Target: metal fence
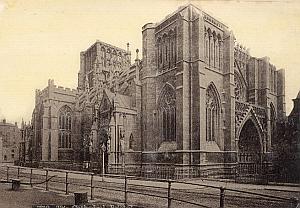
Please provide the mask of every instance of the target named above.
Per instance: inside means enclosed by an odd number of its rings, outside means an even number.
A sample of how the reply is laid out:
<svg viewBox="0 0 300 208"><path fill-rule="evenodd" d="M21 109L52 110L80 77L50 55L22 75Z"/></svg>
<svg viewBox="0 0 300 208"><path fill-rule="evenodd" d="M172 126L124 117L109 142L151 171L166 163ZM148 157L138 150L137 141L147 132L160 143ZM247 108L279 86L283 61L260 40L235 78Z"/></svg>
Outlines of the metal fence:
<svg viewBox="0 0 300 208"><path fill-rule="evenodd" d="M213 199L217 202L217 207L223 208L235 197L239 198L243 200L250 196L250 198L257 197L274 202L282 203L283 207L294 207L300 206L297 198L282 197L271 195L253 192L210 185L205 184L193 183L185 181L177 181L169 179L152 180L139 177L123 175L99 175L92 173L61 170L45 169L29 168L17 166L0 166L0 176L6 179L4 182L9 183L11 180L16 178L21 180L21 184L28 185L45 189L46 191L53 190L63 192L67 195L76 191L74 187L80 187L81 191L83 189L89 193L90 199L100 197L95 194L95 190L105 190L110 195L109 191L123 193L123 195L118 195L119 199L112 199L126 207L133 203L129 195L133 198L133 195L140 195L145 197L158 198L165 201L165 206L169 208L172 207L174 203L188 204L190 206L211 208L209 207L216 207L215 205L213 206L198 202L197 200L190 200L189 196L197 195L201 189L209 189L207 194L209 199ZM143 184L146 181L151 181L155 183L159 183L159 185ZM194 188L185 189L181 187L188 186ZM185 198L180 197L181 193L183 193ZM72 186L73 190L69 187ZM227 195L228 199L225 200Z"/></svg>

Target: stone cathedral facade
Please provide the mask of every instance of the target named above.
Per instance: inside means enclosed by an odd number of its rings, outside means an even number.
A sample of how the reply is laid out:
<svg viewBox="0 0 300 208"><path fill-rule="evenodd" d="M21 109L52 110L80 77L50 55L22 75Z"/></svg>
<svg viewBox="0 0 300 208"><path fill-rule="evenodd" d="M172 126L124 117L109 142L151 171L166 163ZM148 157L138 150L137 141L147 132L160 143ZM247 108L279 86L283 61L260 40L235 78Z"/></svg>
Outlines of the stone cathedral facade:
<svg viewBox="0 0 300 208"><path fill-rule="evenodd" d="M224 24L205 12L192 5L187 5L180 8L158 23L146 23L142 29L142 58L137 49L135 62L131 64L131 53L128 45L126 50L98 41L80 55L81 66L78 75L78 86L76 90L65 89L54 85L53 80L49 80L48 86L42 91L36 91L36 104L33 116L33 123L35 131L34 141L37 161L44 164L74 164L89 160L91 168L100 170L104 162L105 171L109 173L121 173L136 174L148 177L177 178L183 177L216 176L224 177L236 174L242 174L245 169L249 172L250 164L262 165L270 162L272 147L272 138L276 129L275 120L285 118L285 90L284 69L277 70L267 57L260 58L252 57L246 48L238 44L232 31Z"/></svg>

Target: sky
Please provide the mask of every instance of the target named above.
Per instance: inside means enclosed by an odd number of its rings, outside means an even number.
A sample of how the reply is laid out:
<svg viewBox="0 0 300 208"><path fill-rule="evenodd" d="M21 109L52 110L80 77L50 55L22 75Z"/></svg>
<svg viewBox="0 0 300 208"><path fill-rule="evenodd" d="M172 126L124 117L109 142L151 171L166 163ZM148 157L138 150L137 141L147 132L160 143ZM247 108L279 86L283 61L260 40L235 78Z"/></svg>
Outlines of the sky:
<svg viewBox="0 0 300 208"><path fill-rule="evenodd" d="M56 85L72 88L77 88L77 75L80 63L79 54L98 40L126 49L126 43L130 42L130 48L133 55L136 48L141 49L142 40L141 29L144 24L151 22L158 22L181 6L191 2L227 25L233 32L238 42L250 49L250 55L257 57L268 56L277 69L284 68L286 77L286 102L287 114L289 114L293 106L292 101L297 95L300 88L299 68L300 62L299 52L300 48L300 3L296 1L222 1L150 0L75 0L0 0L0 119L6 118L8 122L21 122L22 118L28 122L31 118L32 112L34 107L35 89L42 89L46 87L48 79L54 79Z"/></svg>

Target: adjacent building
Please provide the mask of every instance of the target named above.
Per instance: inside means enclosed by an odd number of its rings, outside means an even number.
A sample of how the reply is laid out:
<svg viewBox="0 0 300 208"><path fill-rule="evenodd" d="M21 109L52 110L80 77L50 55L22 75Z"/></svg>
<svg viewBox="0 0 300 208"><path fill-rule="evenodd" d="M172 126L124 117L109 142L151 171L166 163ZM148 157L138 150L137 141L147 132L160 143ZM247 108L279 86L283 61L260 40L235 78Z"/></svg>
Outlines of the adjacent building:
<svg viewBox="0 0 300 208"><path fill-rule="evenodd" d="M36 103L32 122L34 134L33 149L35 160L45 164L52 162L76 163L90 161L91 168L101 170L103 166L108 173L123 173L124 171L149 177L175 178L186 177L247 175L255 170L255 174L261 174L270 161L270 155L277 119L285 118L285 82L284 69L277 69L270 61L268 57L257 58L250 55L249 50L238 44L232 31L224 24L210 15L190 4L180 8L158 23L146 23L142 29L142 58L137 49L135 62L131 64L131 54L128 43L126 50L98 41L85 51L80 53L80 69L78 75L78 88L74 90L55 86L53 80L49 80L48 86L44 90L36 92Z"/></svg>
<svg viewBox="0 0 300 208"><path fill-rule="evenodd" d="M20 133L21 131L21 139L19 145L19 161L21 165L32 163L33 159L33 155L34 155L32 150L33 144L33 136L34 132L33 131L33 127L30 122L27 124L22 121L21 126Z"/></svg>
<svg viewBox="0 0 300 208"><path fill-rule="evenodd" d="M17 125L17 123L13 124L9 123L6 122L6 119L3 119L0 123L0 153L1 153L0 157L0 162L5 163L13 163L19 159L19 143L21 139L21 134L19 129Z"/></svg>

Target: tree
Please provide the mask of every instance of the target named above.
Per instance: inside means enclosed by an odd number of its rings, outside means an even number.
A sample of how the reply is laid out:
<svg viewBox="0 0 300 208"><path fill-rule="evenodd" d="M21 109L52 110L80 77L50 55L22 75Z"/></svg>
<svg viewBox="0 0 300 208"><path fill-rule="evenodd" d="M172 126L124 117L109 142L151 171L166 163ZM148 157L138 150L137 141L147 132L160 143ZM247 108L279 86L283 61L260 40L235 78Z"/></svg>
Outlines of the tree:
<svg viewBox="0 0 300 208"><path fill-rule="evenodd" d="M297 157L298 152L299 132L295 123L291 120L286 122L284 121L277 122L277 130L274 138L272 142L273 158L273 164L275 177L277 181L290 182L295 182L300 181L300 173L299 175L300 170L299 157Z"/></svg>

